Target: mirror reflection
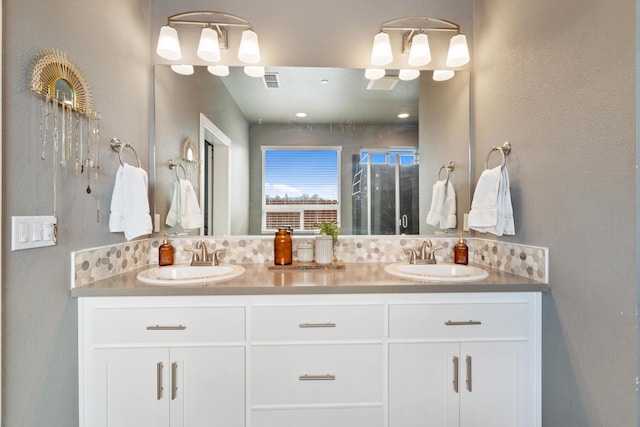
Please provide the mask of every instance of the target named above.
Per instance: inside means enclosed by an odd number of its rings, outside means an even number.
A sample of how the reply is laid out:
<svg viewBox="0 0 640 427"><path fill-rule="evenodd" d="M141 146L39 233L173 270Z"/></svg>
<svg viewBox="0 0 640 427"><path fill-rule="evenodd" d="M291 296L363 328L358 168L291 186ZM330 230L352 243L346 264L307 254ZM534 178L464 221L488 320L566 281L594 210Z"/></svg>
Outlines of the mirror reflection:
<svg viewBox="0 0 640 427"><path fill-rule="evenodd" d="M181 160L185 140L195 141L197 161L183 163L200 199L205 221L204 234L216 235L272 234L272 229L284 225L312 232L314 222L339 218L343 234L434 234L437 229L425 222L432 197L432 188L442 164L457 163L449 178L456 189L459 216L469 210L469 79L468 72L460 72L449 82L433 82L430 71L423 71L419 80L401 81L396 76L377 81L371 87L362 70L295 68L268 68L264 79L245 76L241 68L232 69L228 77L217 77L198 66L192 76L177 75L166 65L155 65L155 115L154 119L155 183L154 207L163 222L170 205L176 178L167 166L168 160ZM302 148L329 151L337 148L339 161L334 170L313 172L320 163L311 159L305 168L288 166L290 175L276 178L272 174L278 170L274 161L267 161L269 153L304 155ZM320 178L326 178L327 174L335 176L333 192L328 194ZM164 226L163 232L183 232L182 228ZM399 118L399 113L406 113L409 117Z"/></svg>

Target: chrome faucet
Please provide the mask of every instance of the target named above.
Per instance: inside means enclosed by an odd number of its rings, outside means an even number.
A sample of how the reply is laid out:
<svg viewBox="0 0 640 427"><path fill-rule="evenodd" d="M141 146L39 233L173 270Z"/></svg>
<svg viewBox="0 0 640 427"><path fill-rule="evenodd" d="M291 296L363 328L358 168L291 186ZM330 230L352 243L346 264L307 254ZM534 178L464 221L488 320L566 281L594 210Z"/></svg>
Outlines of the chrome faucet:
<svg viewBox="0 0 640 427"><path fill-rule="evenodd" d="M196 249L200 249L201 253L199 254L193 250L189 250L192 254L191 266L215 266L219 265L218 253L225 252L227 251L224 248L215 250L209 254L206 244L203 240L197 240L195 247Z"/></svg>
<svg viewBox="0 0 640 427"><path fill-rule="evenodd" d="M409 255L409 264L436 264L435 252L444 249L440 246L434 248L430 239L423 241L419 248L417 250L409 248L404 248L404 252Z"/></svg>

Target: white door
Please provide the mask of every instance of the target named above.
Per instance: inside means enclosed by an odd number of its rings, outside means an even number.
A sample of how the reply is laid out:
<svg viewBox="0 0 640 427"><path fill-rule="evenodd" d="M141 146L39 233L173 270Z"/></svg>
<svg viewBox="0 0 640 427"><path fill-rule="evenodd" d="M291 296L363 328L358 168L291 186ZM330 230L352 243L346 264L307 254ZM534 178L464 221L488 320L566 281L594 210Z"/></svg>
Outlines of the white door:
<svg viewBox="0 0 640 427"><path fill-rule="evenodd" d="M172 386L170 394L171 402L171 427L177 427L243 427L245 420L245 400L244 396L245 378L245 370L244 347L198 347L194 348L171 348L171 370Z"/></svg>
<svg viewBox="0 0 640 427"><path fill-rule="evenodd" d="M532 394L531 358L527 356L527 342L478 342L476 343L461 343L460 348L461 412L460 423L461 427L524 427L533 426L535 421Z"/></svg>
<svg viewBox="0 0 640 427"><path fill-rule="evenodd" d="M161 427L169 425L169 351L165 349L102 349L94 351L94 368L92 374L93 386L88 392L92 397L85 425L95 427L133 427L148 426Z"/></svg>
<svg viewBox="0 0 640 427"><path fill-rule="evenodd" d="M457 427L459 423L459 393L463 385L460 380L456 386L459 358L459 343L399 343L389 345L389 427Z"/></svg>

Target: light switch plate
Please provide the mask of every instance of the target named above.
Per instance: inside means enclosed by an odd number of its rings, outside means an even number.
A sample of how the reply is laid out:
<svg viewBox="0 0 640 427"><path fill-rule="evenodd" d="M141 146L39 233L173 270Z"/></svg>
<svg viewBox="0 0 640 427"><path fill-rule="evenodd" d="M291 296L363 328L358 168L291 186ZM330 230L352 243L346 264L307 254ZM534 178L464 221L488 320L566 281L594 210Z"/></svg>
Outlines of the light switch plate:
<svg viewBox="0 0 640 427"><path fill-rule="evenodd" d="M56 232L57 218L54 216L12 216L12 234L11 249L12 251L56 245Z"/></svg>

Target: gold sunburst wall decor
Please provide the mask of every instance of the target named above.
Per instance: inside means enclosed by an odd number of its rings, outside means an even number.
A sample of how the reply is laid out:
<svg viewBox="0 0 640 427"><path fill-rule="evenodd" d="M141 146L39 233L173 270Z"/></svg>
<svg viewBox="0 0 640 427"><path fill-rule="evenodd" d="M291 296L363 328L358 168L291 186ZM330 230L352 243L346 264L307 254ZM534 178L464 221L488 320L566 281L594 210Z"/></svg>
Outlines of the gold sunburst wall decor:
<svg viewBox="0 0 640 427"><path fill-rule="evenodd" d="M92 103L92 98L89 86L83 73L74 61L67 57L66 53L52 48L47 48L38 53L33 62L29 85L31 91L48 99L55 99L60 103L64 103L71 106L74 110L88 116L95 114Z"/></svg>

